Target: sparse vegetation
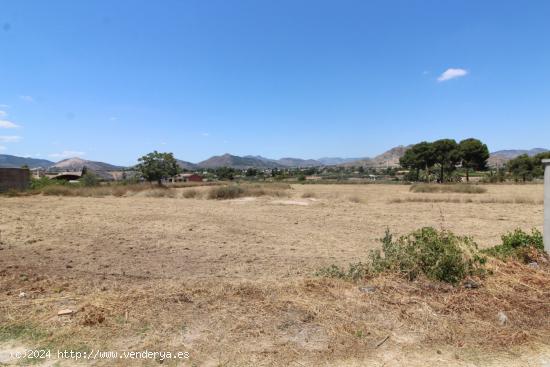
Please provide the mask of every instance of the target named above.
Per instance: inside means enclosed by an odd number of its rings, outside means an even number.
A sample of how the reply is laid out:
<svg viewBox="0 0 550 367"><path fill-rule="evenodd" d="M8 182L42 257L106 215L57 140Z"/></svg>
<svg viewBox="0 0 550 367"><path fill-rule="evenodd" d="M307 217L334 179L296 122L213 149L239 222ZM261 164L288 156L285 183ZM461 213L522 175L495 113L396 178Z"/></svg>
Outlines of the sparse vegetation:
<svg viewBox="0 0 550 367"><path fill-rule="evenodd" d="M201 193L197 190L192 188L190 189L188 189L184 190L182 196L187 199L197 198L200 197Z"/></svg>
<svg viewBox="0 0 550 367"><path fill-rule="evenodd" d="M448 184L444 185L436 184L415 184L410 187L410 192L421 193L456 193L475 194L479 194L487 192L486 188L478 185L462 184Z"/></svg>
<svg viewBox="0 0 550 367"><path fill-rule="evenodd" d="M317 274L319 275L357 280L369 275L374 275L386 272L400 274L412 281L422 274L429 279L455 284L469 276L478 276L484 274L484 266L486 259L480 255L477 245L471 238L457 236L446 230L439 231L430 227L426 227L394 240L392 234L387 230L385 237L381 240L382 246L381 250L370 251L368 262L351 264L347 270L341 269L334 265L320 270Z"/></svg>
<svg viewBox="0 0 550 367"><path fill-rule="evenodd" d="M541 256L543 256L544 246L542 233L536 229L532 229L531 234L527 233L520 229L517 229L502 236L502 244L482 251L487 254L498 258L504 260L512 258L528 263L535 260Z"/></svg>
<svg viewBox="0 0 550 367"><path fill-rule="evenodd" d="M210 199L222 200L233 199L241 197L273 196L278 197L286 195L286 190L290 189L290 185L284 184L266 184L262 185L258 184L236 184L232 185L220 186L211 188L208 192L207 198Z"/></svg>
<svg viewBox="0 0 550 367"><path fill-rule="evenodd" d="M404 198L393 198L389 200L389 203L395 204L404 203L454 203L458 204L463 203L470 204L515 204L538 205L542 205L544 200L539 200L526 197L518 197L506 198L494 197L474 199L470 198L450 197L406 197Z"/></svg>
<svg viewBox="0 0 550 367"><path fill-rule="evenodd" d="M313 192L311 191L307 191L302 194L302 198L315 198L316 196L317 195Z"/></svg>

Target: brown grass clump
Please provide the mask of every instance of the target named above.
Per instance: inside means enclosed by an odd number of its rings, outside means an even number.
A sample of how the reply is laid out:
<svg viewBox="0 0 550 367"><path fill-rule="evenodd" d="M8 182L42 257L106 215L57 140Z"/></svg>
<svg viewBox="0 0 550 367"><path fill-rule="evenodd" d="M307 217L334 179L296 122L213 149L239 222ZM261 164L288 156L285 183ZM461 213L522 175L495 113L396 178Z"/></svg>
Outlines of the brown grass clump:
<svg viewBox="0 0 550 367"><path fill-rule="evenodd" d="M200 198L201 194L198 190L194 189L186 189L185 191L184 189L182 196L187 199Z"/></svg>
<svg viewBox="0 0 550 367"><path fill-rule="evenodd" d="M478 185L462 184L416 184L411 186L410 191L417 193L456 193L475 194L486 193L487 189Z"/></svg>
<svg viewBox="0 0 550 367"><path fill-rule="evenodd" d="M211 188L208 193L207 198L221 200L233 199L243 197L249 197L270 196L279 197L287 195L286 190L292 188L288 185L270 184L246 184L240 185L236 184L234 185L220 186Z"/></svg>

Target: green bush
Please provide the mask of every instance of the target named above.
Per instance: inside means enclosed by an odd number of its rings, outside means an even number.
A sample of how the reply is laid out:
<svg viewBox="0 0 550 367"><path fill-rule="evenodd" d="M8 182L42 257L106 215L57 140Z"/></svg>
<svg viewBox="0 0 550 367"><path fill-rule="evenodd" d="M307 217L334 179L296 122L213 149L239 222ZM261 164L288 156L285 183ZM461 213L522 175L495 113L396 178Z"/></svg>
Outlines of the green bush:
<svg viewBox="0 0 550 367"><path fill-rule="evenodd" d="M519 259L529 263L530 259L530 252L538 253L542 253L544 250L543 235L538 229L532 229L531 234L527 233L520 229L517 229L512 232L510 232L502 236L502 244L482 251L485 253L503 260L510 258Z"/></svg>
<svg viewBox="0 0 550 367"><path fill-rule="evenodd" d="M361 263L351 264L346 272L334 265L320 270L318 275L355 280L361 279L368 275L374 275L385 272L396 273L406 276L409 280L413 280L422 274L430 279L455 284L469 276L482 275L484 271L485 258L479 254L476 243L468 237L457 236L448 231L439 231L430 227L426 227L394 240L393 235L388 231L382 241L382 249L371 252L367 263Z"/></svg>
<svg viewBox="0 0 550 367"><path fill-rule="evenodd" d="M98 186L99 184L99 177L95 174L91 172L87 172L81 177L80 182L84 187L91 187Z"/></svg>
<svg viewBox="0 0 550 367"><path fill-rule="evenodd" d="M382 240L382 251L378 250L371 253L371 260L373 271L378 272L388 271L402 273L412 280L422 274L431 279L455 284L468 276L482 274L485 259L478 254L477 245L471 238L457 236L448 231L439 231L430 227L425 227L406 236L402 236L394 242L392 235L387 231L385 236Z"/></svg>
<svg viewBox="0 0 550 367"><path fill-rule="evenodd" d="M44 188L45 187L55 185L63 185L67 182L63 180L56 180L46 177L42 177L37 179L33 178L31 181L30 188L33 190L40 190Z"/></svg>

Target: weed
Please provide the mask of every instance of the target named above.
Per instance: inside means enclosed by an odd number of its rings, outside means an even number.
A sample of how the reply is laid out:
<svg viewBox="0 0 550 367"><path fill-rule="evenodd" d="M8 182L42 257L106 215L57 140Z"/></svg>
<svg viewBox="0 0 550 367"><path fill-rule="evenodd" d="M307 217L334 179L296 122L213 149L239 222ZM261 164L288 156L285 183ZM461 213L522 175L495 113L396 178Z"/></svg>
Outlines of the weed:
<svg viewBox="0 0 550 367"><path fill-rule="evenodd" d="M483 250L483 252L487 254L503 260L509 259L511 258L521 260L526 263L536 260L544 251L543 237L541 232L536 229L532 229L531 234L527 233L520 229L517 229L502 236L502 244Z"/></svg>
<svg viewBox="0 0 550 367"><path fill-rule="evenodd" d="M394 240L388 229L382 241L382 249L370 252L368 263L358 263L350 264L348 270L343 270L334 264L317 272L317 275L352 280L359 280L368 275L374 275L386 272L402 274L412 281L422 274L430 279L455 284L469 276L482 275L484 271L485 258L479 254L476 243L468 237L459 237L448 231L438 231L430 227L426 227Z"/></svg>

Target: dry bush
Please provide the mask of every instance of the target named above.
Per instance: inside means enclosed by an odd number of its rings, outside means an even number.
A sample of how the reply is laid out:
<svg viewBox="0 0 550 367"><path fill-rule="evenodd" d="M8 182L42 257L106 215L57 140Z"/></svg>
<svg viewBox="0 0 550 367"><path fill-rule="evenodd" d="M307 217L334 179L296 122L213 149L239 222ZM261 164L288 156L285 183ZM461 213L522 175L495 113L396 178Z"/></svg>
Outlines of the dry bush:
<svg viewBox="0 0 550 367"><path fill-rule="evenodd" d="M246 184L242 185L233 185L214 187L209 190L207 197L209 199L225 200L229 199L233 199L241 197L275 196L274 197L288 196L285 191L291 187L288 184L283 186L272 184Z"/></svg>
<svg viewBox="0 0 550 367"><path fill-rule="evenodd" d="M184 189L182 196L187 199L198 198L202 197L201 196L201 194L198 190L194 189L186 189L185 191Z"/></svg>
<svg viewBox="0 0 550 367"><path fill-rule="evenodd" d="M410 191L418 193L454 193L477 194L484 193L488 190L486 188L477 185L463 184L443 184L445 185L437 184L416 184L411 186Z"/></svg>
<svg viewBox="0 0 550 367"><path fill-rule="evenodd" d="M162 197L169 198L173 198L177 197L177 191L173 189L167 188L155 188L157 189L152 189L144 192L144 195L147 197L161 198Z"/></svg>

